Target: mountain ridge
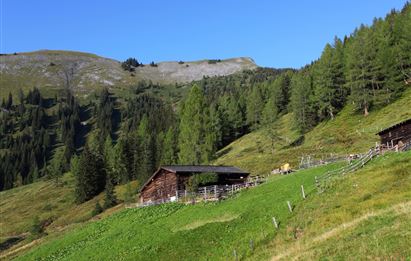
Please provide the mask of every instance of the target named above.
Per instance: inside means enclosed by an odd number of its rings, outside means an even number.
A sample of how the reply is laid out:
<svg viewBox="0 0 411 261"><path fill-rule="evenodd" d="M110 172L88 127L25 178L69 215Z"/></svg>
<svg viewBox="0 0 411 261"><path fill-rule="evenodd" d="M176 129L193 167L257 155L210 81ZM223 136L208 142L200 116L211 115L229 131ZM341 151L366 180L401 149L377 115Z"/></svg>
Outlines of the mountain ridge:
<svg viewBox="0 0 411 261"><path fill-rule="evenodd" d="M132 72L124 70L121 66L121 62L114 59L99 56L95 54L75 51L53 50L39 50L39 51L8 54L1 54L0 63L1 76L0 83L4 87L5 93L1 95L4 96L10 91L14 92L17 88L29 89L35 86L40 88L45 87L59 88L67 86L79 93L87 93L90 89L106 87L111 88L121 88L135 85L140 81L149 81L160 84L182 84L202 79L203 77L224 76L247 70L254 70L258 67L252 58L244 57L238 57L221 60L207 59L195 61L165 61L136 67Z"/></svg>

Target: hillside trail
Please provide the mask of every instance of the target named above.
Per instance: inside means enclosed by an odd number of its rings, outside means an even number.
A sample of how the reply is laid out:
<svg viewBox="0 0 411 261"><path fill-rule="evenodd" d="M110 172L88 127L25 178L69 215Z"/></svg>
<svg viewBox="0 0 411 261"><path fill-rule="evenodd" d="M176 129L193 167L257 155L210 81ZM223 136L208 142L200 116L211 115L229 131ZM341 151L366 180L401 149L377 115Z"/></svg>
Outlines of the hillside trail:
<svg viewBox="0 0 411 261"><path fill-rule="evenodd" d="M39 238L21 246L15 249L13 249L0 256L0 260L6 260L12 257L18 253L26 249L34 246L39 244L44 240L41 238Z"/></svg>
<svg viewBox="0 0 411 261"><path fill-rule="evenodd" d="M365 214L348 222L342 224L334 228L315 237L311 240L307 242L302 242L298 241L284 251L272 257L271 260L272 261L280 260L284 258L296 260L305 252L315 247L315 245L327 240L328 239L337 236L341 232L345 230L356 226L360 223L370 218L386 214L386 213L393 212L397 216L403 214L411 214L411 200L406 202L400 203L388 208L376 211L372 211Z"/></svg>

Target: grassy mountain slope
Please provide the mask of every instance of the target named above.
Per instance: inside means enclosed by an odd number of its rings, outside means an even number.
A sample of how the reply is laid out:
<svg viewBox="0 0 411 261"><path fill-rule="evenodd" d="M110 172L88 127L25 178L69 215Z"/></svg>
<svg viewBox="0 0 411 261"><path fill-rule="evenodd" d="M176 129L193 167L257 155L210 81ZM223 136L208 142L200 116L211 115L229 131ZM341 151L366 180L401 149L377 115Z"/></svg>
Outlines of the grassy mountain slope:
<svg viewBox="0 0 411 261"><path fill-rule="evenodd" d="M216 164L235 165L248 170L256 174L266 174L273 169L287 162L291 163L292 167L298 167L301 156L306 156L310 155L317 159L326 158L332 155L346 155L352 153L361 153L366 151L378 141L379 139L376 133L382 129L390 126L400 121L411 118L411 88L408 88L400 99L385 107L371 112L367 117L354 112L352 104L347 105L337 116L334 120L325 121L303 136L299 136L297 132L293 131L292 120L292 115L288 114L281 117L278 122L270 128L261 129L250 133L235 141L218 152L220 156L215 162ZM277 132L275 141L274 152L272 149L270 135L273 130Z"/></svg>
<svg viewBox="0 0 411 261"><path fill-rule="evenodd" d="M234 197L219 203L211 203L192 205L169 204L139 209L124 210L107 218L70 231L34 249L18 259L23 260L32 260L40 257L46 260L120 259L127 260L221 260L234 259L234 249L239 258L260 259L299 257L303 259L328 256L342 259L349 258L359 259L369 257L388 257L392 254L399 257L409 257L411 253L407 243L411 238L407 226L411 221L410 211L411 203L411 152L387 154L374 160L363 169L355 173L336 179L334 185L321 194L315 193L314 176L319 176L327 170L338 167L341 163L302 171L286 176L274 176L269 182L258 187L243 191ZM300 193L300 184L305 186L308 195L308 199L302 200ZM289 199L295 206L293 213L288 212L286 203ZM274 215L280 223L280 228L275 230L271 219ZM362 243L365 238L372 243Z"/></svg>
<svg viewBox="0 0 411 261"><path fill-rule="evenodd" d="M146 208L125 210L99 222L94 222L81 229L76 229L54 241L45 244L26 258L31 259L41 256L51 259L61 257L68 259L80 259L85 258L104 259L164 260L162 259L179 260L184 259L188 260L211 259L225 259L231 255L235 248L241 254L248 252L249 240L254 240L255 245L264 244L275 235L271 218L275 214L279 222L284 222L290 215L287 209L286 200L296 202L300 199L299 188L300 184L305 184L307 192L314 189L314 177L332 166L327 166L316 170L289 176L275 177L268 183L242 192L232 198L219 203L209 203L193 205L169 204Z"/></svg>
<svg viewBox="0 0 411 261"><path fill-rule="evenodd" d="M47 232L59 231L66 226L85 221L91 218L90 213L94 208L97 201L103 202L104 195L102 194L85 203L78 205L74 203L74 178L69 172L63 176L58 186L54 180L43 180L13 189L0 192L0 213L1 219L0 228L0 242L1 242L12 236L22 235L26 236L32 224L34 216L38 216L41 221L48 221ZM125 185L115 187L117 196L120 200L124 200ZM133 183L132 187L135 189L137 184Z"/></svg>
<svg viewBox="0 0 411 261"><path fill-rule="evenodd" d="M227 75L249 69L253 69L258 68L251 58L236 58L224 60L211 64L206 60L191 62L185 62L182 64L178 62L159 62L156 67L146 65L143 67L139 67L132 73L125 71L121 68L121 62L111 59L101 57L93 54L68 51L57 51L43 50L41 51L4 55L0 56L0 67L1 71L0 84L2 86L0 97L5 97L11 91L14 93L20 88L27 90L35 86L51 92L56 89L66 86L67 78L70 82L70 86L79 94L88 94L90 90L97 88L105 87L117 89L125 88L135 84L141 80L148 80L157 83L169 84L174 83L184 83L202 79L204 76Z"/></svg>
<svg viewBox="0 0 411 261"><path fill-rule="evenodd" d="M291 259L297 258L318 260L322 257L326 256L333 260L350 259L358 260L363 259L407 259L411 257L411 250L408 245L411 240L410 226L411 222L411 151L404 153L391 153L375 159L363 169L335 180L333 185L323 194L316 195L300 205L289 220L287 226L280 230L278 236L266 247L252 259L264 259L271 256L275 260L280 258Z"/></svg>

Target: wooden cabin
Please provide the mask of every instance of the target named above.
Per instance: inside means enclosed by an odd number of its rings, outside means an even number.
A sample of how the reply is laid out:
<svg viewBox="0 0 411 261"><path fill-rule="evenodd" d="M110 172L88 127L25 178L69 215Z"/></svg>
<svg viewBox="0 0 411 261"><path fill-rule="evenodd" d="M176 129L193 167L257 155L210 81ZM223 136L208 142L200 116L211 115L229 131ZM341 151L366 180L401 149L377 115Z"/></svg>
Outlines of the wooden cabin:
<svg viewBox="0 0 411 261"><path fill-rule="evenodd" d="M411 142L411 118L406 120L398 123L377 133L380 137L380 142L382 146L391 147L398 145L399 148L403 147Z"/></svg>
<svg viewBox="0 0 411 261"><path fill-rule="evenodd" d="M209 185L231 185L244 183L248 177L249 173L238 168L230 166L204 166L196 165L198 166L184 165L174 165L172 166L163 166L158 169L143 186L140 191L140 203L152 202L173 201L177 200L177 192L180 190L185 190L189 177L195 174L208 173L216 173L218 176L218 181L214 184Z"/></svg>

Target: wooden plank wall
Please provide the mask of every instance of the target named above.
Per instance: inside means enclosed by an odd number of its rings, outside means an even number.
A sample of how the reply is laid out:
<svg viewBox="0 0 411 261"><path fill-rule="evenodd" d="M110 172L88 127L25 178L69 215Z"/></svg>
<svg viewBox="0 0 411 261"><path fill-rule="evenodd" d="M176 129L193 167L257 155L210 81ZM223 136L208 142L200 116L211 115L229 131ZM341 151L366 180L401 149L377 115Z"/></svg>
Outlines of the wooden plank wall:
<svg viewBox="0 0 411 261"><path fill-rule="evenodd" d="M411 122L410 122L388 131L380 136L381 138L381 143L382 145L387 144L387 142L391 145L391 140L393 140L393 145L395 145L400 141L404 142L405 143L411 139Z"/></svg>
<svg viewBox="0 0 411 261"><path fill-rule="evenodd" d="M164 200L176 195L177 181L177 177L175 173L171 172L161 169L159 174L156 175L153 179L143 190L140 195L140 201L143 202L150 201L154 201L164 199Z"/></svg>

